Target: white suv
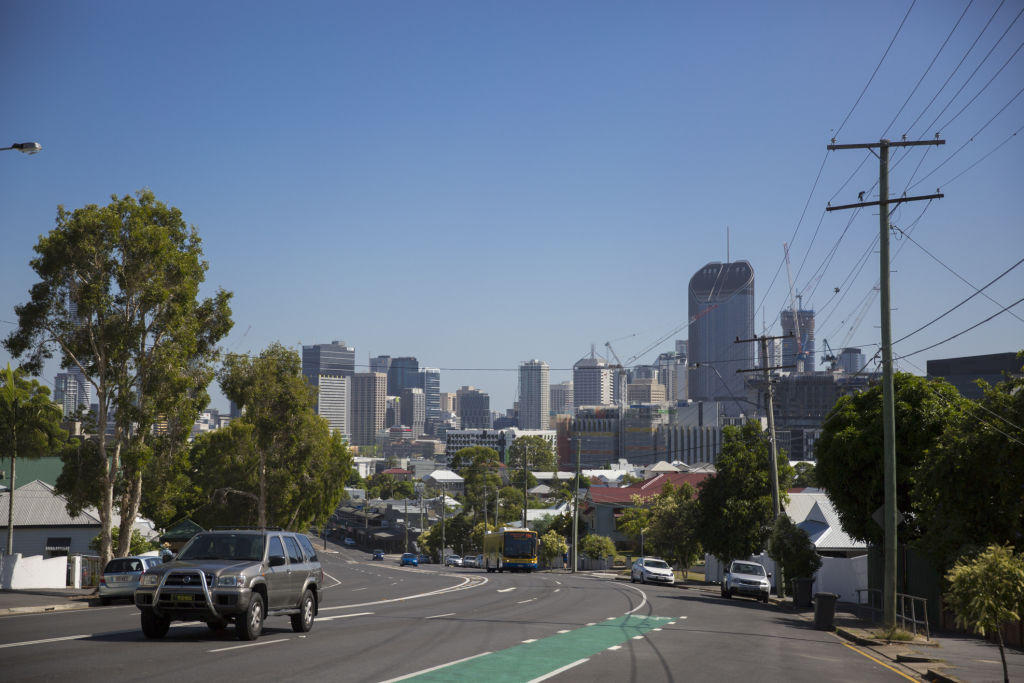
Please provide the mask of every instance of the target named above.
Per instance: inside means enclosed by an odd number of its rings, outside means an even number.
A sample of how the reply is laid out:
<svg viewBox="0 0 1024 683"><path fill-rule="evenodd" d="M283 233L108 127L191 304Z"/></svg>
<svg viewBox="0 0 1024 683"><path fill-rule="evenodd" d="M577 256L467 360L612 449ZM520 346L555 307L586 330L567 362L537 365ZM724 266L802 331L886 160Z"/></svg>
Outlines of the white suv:
<svg viewBox="0 0 1024 683"><path fill-rule="evenodd" d="M770 591L770 584L768 580L771 576L760 563L749 561L733 561L721 582L721 596L728 599L736 595L758 598L764 603L768 602Z"/></svg>

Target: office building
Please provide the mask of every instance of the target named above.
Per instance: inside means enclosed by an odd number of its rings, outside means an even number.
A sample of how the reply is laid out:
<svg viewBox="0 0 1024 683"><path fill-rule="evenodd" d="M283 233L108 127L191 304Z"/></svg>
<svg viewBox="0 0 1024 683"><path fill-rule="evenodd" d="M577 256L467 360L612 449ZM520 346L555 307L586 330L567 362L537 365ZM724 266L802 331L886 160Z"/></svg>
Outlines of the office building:
<svg viewBox="0 0 1024 683"><path fill-rule="evenodd" d="M521 429L534 429L545 430L549 429L550 404L549 366L546 362L534 359L520 364L519 369L519 398L518 424Z"/></svg>
<svg viewBox="0 0 1024 683"><path fill-rule="evenodd" d="M74 367L66 372L59 373L55 376L53 397L54 402L61 405L64 417L69 417L77 413L80 409L84 412L88 411L92 402L92 386L78 367Z"/></svg>
<svg viewBox="0 0 1024 683"><path fill-rule="evenodd" d="M491 428L491 415L489 401L489 395L470 386L464 386L457 391L458 414L463 429L471 429L478 428L487 429Z"/></svg>
<svg viewBox="0 0 1024 683"><path fill-rule="evenodd" d="M351 443L357 446L374 445L377 433L385 429L387 376L382 373L371 373L355 373L352 378L351 387L351 430L352 434Z"/></svg>
<svg viewBox="0 0 1024 683"><path fill-rule="evenodd" d="M481 446L491 448L497 452L502 463L506 462L508 450L516 438L528 436L537 436L543 438L551 444L553 454L557 453L556 446L557 433L553 430L527 430L515 428L505 429L452 429L447 431L445 437L446 441L445 453L449 462L456 452L464 448L475 446Z"/></svg>
<svg viewBox="0 0 1024 683"><path fill-rule="evenodd" d="M351 389L352 377L341 375L322 375L318 377L317 383L318 387L316 412L327 421L331 431L338 431L347 440L351 440L350 423Z"/></svg>
<svg viewBox="0 0 1024 683"><path fill-rule="evenodd" d="M574 403L574 389L573 382L569 381L564 381L558 384L550 385L550 411L552 415L569 414L573 413Z"/></svg>
<svg viewBox="0 0 1024 683"><path fill-rule="evenodd" d="M410 388L423 388L421 384L422 380L419 370L418 360L414 357L396 357L391 359L390 367L387 373L387 393L391 396L400 396L403 389Z"/></svg>
<svg viewBox="0 0 1024 683"><path fill-rule="evenodd" d="M369 358L369 372L377 372L385 374L389 373L392 359L387 354Z"/></svg>
<svg viewBox="0 0 1024 683"><path fill-rule="evenodd" d="M449 413L458 413L458 401L456 392L441 392L439 395L440 410L442 414Z"/></svg>
<svg viewBox="0 0 1024 683"><path fill-rule="evenodd" d="M441 413L440 394L440 370L436 368L428 368L426 367L421 369L421 380L425 402L425 424L427 433L433 434L432 426L439 418Z"/></svg>
<svg viewBox="0 0 1024 683"><path fill-rule="evenodd" d="M796 316L792 310L788 309L781 311L780 318L783 337L782 342L782 366L794 365L791 371L800 372L814 372L816 367L815 346L815 315L813 310L798 309ZM799 323L799 335L797 335L796 321Z"/></svg>
<svg viewBox="0 0 1024 683"><path fill-rule="evenodd" d="M333 341L332 343L303 346L302 355L302 371L310 385L316 386L320 375L337 375L351 377L355 371L355 349L346 345L344 341Z"/></svg>
<svg viewBox="0 0 1024 683"><path fill-rule="evenodd" d="M635 404L662 403L667 400L666 387L655 379L650 378L636 380L627 386L628 396L628 402L631 406Z"/></svg>
<svg viewBox="0 0 1024 683"><path fill-rule="evenodd" d="M418 438L424 434L426 415L426 406L424 390L416 387L403 389L400 400L401 425L409 427L413 438Z"/></svg>
<svg viewBox="0 0 1024 683"><path fill-rule="evenodd" d="M853 347L846 347L841 350L836 360L836 368L848 374L854 374L865 370L865 359L861 349Z"/></svg>
<svg viewBox="0 0 1024 683"><path fill-rule="evenodd" d="M984 395L982 389L974 382L981 379L992 386L1006 380L1008 375L1020 378L1024 362L1013 352L931 360L927 361L927 373L929 377L941 377L954 386L966 398L980 400Z"/></svg>
<svg viewBox="0 0 1024 683"><path fill-rule="evenodd" d="M577 361L573 369L574 407L613 405L613 371L604 359L596 355L592 346L590 355Z"/></svg>
<svg viewBox="0 0 1024 683"><path fill-rule="evenodd" d="M745 395L744 378L738 371L755 367L756 343L735 343L735 339L752 339L754 332L754 270L747 260L728 263L710 262L691 277L688 290L689 337L687 347L689 365L689 398L700 401L724 401Z"/></svg>

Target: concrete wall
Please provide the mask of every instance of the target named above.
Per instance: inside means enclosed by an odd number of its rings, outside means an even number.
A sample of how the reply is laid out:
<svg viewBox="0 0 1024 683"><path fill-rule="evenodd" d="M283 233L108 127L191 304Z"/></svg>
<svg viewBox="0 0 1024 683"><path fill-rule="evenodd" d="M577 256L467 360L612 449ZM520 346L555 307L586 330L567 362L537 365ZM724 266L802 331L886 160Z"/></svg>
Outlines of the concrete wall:
<svg viewBox="0 0 1024 683"><path fill-rule="evenodd" d="M0 569L0 588L7 590L15 590L49 588L60 589L66 587L68 557L62 556L46 559L41 556L24 556L17 554L2 556L2 569Z"/></svg>

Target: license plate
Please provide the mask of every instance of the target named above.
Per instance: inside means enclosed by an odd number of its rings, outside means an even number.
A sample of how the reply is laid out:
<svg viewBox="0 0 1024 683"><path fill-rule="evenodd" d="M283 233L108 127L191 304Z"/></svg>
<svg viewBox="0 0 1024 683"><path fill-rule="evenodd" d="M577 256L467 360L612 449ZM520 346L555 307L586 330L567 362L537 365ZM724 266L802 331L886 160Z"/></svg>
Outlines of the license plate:
<svg viewBox="0 0 1024 683"><path fill-rule="evenodd" d="M193 598L191 594L175 594L173 597L174 601L185 602L192 602Z"/></svg>
<svg viewBox="0 0 1024 683"><path fill-rule="evenodd" d="M126 582L131 581L133 577L129 575L117 575L110 577L110 581L117 583L122 582Z"/></svg>

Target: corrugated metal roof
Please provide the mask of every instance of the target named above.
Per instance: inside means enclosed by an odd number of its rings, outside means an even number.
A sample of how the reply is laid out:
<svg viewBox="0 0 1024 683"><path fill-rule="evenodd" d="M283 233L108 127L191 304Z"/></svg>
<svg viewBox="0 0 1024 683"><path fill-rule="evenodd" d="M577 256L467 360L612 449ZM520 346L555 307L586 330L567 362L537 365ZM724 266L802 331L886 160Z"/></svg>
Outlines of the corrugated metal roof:
<svg viewBox="0 0 1024 683"><path fill-rule="evenodd" d="M35 480L14 490L14 526L97 526L101 522L95 511L87 509L72 517L67 510L67 500L55 492L53 487L39 480ZM0 495L0 526L8 526L9 493L5 492Z"/></svg>
<svg viewBox="0 0 1024 683"><path fill-rule="evenodd" d="M806 531L818 550L849 550L866 548L866 544L850 537L842 528L838 514L827 494L819 490L807 490L801 492L789 491L789 502L785 507L786 512L795 524Z"/></svg>

